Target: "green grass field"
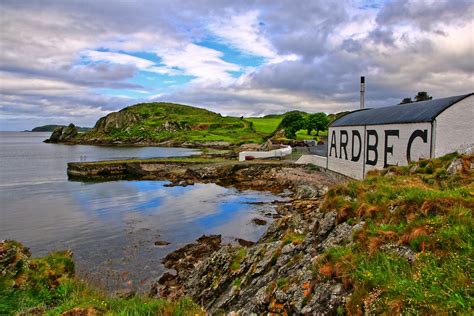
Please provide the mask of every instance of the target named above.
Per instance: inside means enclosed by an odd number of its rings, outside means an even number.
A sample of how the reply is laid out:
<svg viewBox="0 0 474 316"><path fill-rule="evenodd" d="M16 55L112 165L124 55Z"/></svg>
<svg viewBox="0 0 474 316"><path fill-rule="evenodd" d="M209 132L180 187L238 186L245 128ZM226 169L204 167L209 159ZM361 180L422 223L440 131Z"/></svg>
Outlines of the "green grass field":
<svg viewBox="0 0 474 316"><path fill-rule="evenodd" d="M272 116L264 117L255 117L245 118L246 121L251 122L252 122L254 130L258 132L266 134L270 134L274 133L278 126L281 122L284 116L284 115L273 116L272 114Z"/></svg>
<svg viewBox="0 0 474 316"><path fill-rule="evenodd" d="M284 118L284 114L280 115L271 115L264 117L255 117L245 118L245 121L253 123L253 128L256 132L261 133L267 136L272 135L276 130L283 119ZM303 140L314 139L319 140L318 135L308 134L307 130L303 129L296 133L296 140ZM319 136L327 136L327 131L319 132Z"/></svg>

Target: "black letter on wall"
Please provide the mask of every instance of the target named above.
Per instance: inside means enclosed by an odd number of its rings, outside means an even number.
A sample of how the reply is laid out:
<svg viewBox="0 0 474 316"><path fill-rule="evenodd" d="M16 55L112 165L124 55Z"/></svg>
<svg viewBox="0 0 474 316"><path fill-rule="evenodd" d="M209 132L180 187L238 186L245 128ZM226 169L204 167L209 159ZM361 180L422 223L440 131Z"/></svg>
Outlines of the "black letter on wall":
<svg viewBox="0 0 474 316"><path fill-rule="evenodd" d="M332 151L334 147L335 154L335 158L337 158L337 154L336 141L336 135L334 130L332 131L331 140L331 144L330 149L329 156L332 156Z"/></svg>
<svg viewBox="0 0 474 316"><path fill-rule="evenodd" d="M408 142L407 149L407 159L408 163L411 162L411 147L413 142L415 138L419 137L422 138L423 142L423 143L427 143L428 137L428 132L425 128L425 130L415 130L410 137Z"/></svg>
<svg viewBox="0 0 474 316"><path fill-rule="evenodd" d="M339 158L342 159L342 149L344 149L345 156L345 160L347 160L348 159L347 154L347 149L346 149L348 142L348 134L346 130L341 130L340 133L340 154ZM343 139L343 134L345 137L344 141Z"/></svg>
<svg viewBox="0 0 474 316"><path fill-rule="evenodd" d="M377 145L378 147L378 135L376 131L377 130L367 130L367 141L366 160L366 164L374 166L377 164L378 156ZM372 160L369 159L369 151L373 151L375 155L374 159ZM370 136L374 136L375 138L375 143L371 145L370 142Z"/></svg>
<svg viewBox="0 0 474 316"><path fill-rule="evenodd" d="M352 156L351 161L358 161L360 157L362 148L362 142L360 133L356 130L352 130L352 147L351 152ZM358 139L359 145L359 150L356 156L354 153L355 143L355 137L359 138Z"/></svg>
<svg viewBox="0 0 474 316"><path fill-rule="evenodd" d="M386 168L388 166L387 161L387 154L390 153L391 153L393 157L393 144L392 146L388 146L388 137L391 136L395 136L399 138L399 130L385 130L385 138L384 157L384 168Z"/></svg>

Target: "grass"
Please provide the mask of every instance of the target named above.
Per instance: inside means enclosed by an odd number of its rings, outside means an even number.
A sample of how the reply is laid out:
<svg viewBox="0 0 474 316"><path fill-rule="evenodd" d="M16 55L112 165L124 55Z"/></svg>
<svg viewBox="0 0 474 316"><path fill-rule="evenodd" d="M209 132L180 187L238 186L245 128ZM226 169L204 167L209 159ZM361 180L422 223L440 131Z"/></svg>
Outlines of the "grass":
<svg viewBox="0 0 474 316"><path fill-rule="evenodd" d="M358 314L364 310L374 314L469 314L474 304L472 293L474 246L474 225L472 211L474 207L474 175L469 166L474 157L461 157L467 167L462 172L449 175L446 170L456 155L450 155L439 159L421 161L408 167L391 167L382 171L372 173L365 181L351 181L330 190L323 205L324 210L333 210L337 212L337 221L354 224L362 220L366 222L363 229L355 234L353 243L328 250L315 268L321 277L335 277L341 280L346 287L353 288L354 292L346 306L348 314ZM408 249L415 255L412 262L392 249Z"/></svg>
<svg viewBox="0 0 474 316"><path fill-rule="evenodd" d="M233 260L230 267L231 271L235 271L239 270L240 266L244 259L247 255L247 249L245 248L239 248L236 252Z"/></svg>
<svg viewBox="0 0 474 316"><path fill-rule="evenodd" d="M286 114L274 115L268 115L264 117L252 117L248 118L228 117L207 110L185 105L159 102L157 103L142 103L127 107L100 119L93 130L78 136L78 140L89 141L95 141L99 140L111 143L159 143L169 141L180 143L201 144L211 142L225 142L235 146L245 143L261 143L273 135ZM297 132L297 140L310 139L318 139L316 135L310 135L304 130Z"/></svg>
<svg viewBox="0 0 474 316"><path fill-rule="evenodd" d="M302 243L304 241L305 235L306 234L300 234L290 231L286 233L283 238L283 243L284 245L291 244L297 245Z"/></svg>
<svg viewBox="0 0 474 316"><path fill-rule="evenodd" d="M74 275L74 266L71 253L66 251L52 253L44 257L31 259L29 250L16 241L2 241L0 245L0 315L13 315L23 312L32 313L32 308L44 315L59 315L64 312L76 309L84 314L86 310L93 311L100 314L111 315L204 315L203 310L189 299L185 298L177 301L169 301L136 296L128 299L114 298L78 279Z"/></svg>
<svg viewBox="0 0 474 316"><path fill-rule="evenodd" d="M148 142L162 142L170 140L183 143L227 142L232 144L251 143L263 143L263 135L252 128L250 123L240 118L234 117L225 117L219 114L199 108L179 104L167 103L142 103L125 108L109 117L100 119L96 125L97 130L78 136L85 140L98 138L111 142L119 141L125 143ZM108 120L113 120L115 116L115 121L110 124L104 124ZM108 126L115 126L118 128L112 128Z"/></svg>
<svg viewBox="0 0 474 316"><path fill-rule="evenodd" d="M262 133L270 135L274 133L284 117L284 115L269 115L271 116L261 117L255 117L245 118L245 120L252 123L252 126L256 132Z"/></svg>
<svg viewBox="0 0 474 316"><path fill-rule="evenodd" d="M245 121L252 123L252 127L256 132L261 133L265 136L269 137L275 133L279 125L284 118L284 114L280 115L270 115L263 117L245 118ZM320 140L320 136L327 136L327 131L319 133L319 136L311 134L308 134L307 130L303 129L296 133L296 140L306 140L311 139Z"/></svg>

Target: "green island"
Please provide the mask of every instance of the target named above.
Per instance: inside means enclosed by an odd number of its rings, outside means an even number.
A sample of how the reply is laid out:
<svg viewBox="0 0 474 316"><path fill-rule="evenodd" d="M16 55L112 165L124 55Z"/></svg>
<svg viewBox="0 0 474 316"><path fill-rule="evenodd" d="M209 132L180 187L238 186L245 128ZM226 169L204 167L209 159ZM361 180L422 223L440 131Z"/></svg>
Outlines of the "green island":
<svg viewBox="0 0 474 316"><path fill-rule="evenodd" d="M298 113L304 118L312 115L307 113L294 111L276 115L269 115L262 117L239 117L223 116L217 113L203 109L186 105L160 102L161 103L143 103L130 106L101 118L96 123L93 129L80 134L73 124L68 127L61 126L55 129L51 137L48 141L53 143L57 142L75 144L113 144L136 145L175 146L229 148L248 143L260 144L272 137L274 141L286 143L296 140L315 139L321 135L326 135L324 130L318 136L303 126L297 130L296 137L290 139L283 134L277 135L279 130L284 128L281 124L284 118L290 114ZM330 116L328 122L336 118L335 114Z"/></svg>
<svg viewBox="0 0 474 316"><path fill-rule="evenodd" d="M30 131L33 132L52 132L57 128L61 128L61 127L65 128L67 126L65 125L44 125L42 126L35 127ZM80 127L78 126L77 128L78 132L87 132L91 130L92 130L92 128L86 127Z"/></svg>
<svg viewBox="0 0 474 316"><path fill-rule="evenodd" d="M139 175L169 178L173 183L184 179L189 184L222 179L223 173L237 187L279 191L289 188L292 192L290 200L278 206L279 216L256 244L223 245L211 238L205 255L198 257L191 251L193 244L165 257L165 266L176 269L177 275L164 275L148 295L124 297L110 296L75 276L72 255L69 251L54 252L43 258L31 258L28 249L14 241L2 241L0 245L0 314L93 315L171 315L222 314L246 309L250 297L257 299L253 310L281 314L315 314L325 312L336 314L471 314L472 308L473 242L474 176L472 168L474 156L451 154L440 158L416 162L404 167L392 167L370 173L365 180L333 181L315 166L301 166L285 162L261 163L256 162L240 163L230 160L225 163L202 158L195 160L186 158L144 162L174 166ZM117 162L77 163L69 168L83 168L85 178L89 167L104 168ZM200 238L194 246L202 252L204 239ZM120 161L132 165L144 161Z"/></svg>

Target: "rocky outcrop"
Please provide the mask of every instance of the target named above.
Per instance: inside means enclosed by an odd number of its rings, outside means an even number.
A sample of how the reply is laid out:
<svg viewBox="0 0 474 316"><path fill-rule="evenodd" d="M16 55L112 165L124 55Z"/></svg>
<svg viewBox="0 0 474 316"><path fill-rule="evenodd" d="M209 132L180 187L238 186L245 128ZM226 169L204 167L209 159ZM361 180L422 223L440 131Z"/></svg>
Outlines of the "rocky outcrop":
<svg viewBox="0 0 474 316"><path fill-rule="evenodd" d="M71 123L66 127L58 127L54 129L52 134L49 139L48 139L43 142L50 143L56 143L67 142L71 141L76 137L78 133L78 129L75 125Z"/></svg>
<svg viewBox="0 0 474 316"><path fill-rule="evenodd" d="M214 252L197 258L191 255L188 263L168 264L166 267L176 269L176 275L167 273L158 282L151 293L153 296L175 298L177 293L188 296L203 304L206 310L212 314L236 312L244 316L251 313L262 314L272 313L279 314L336 314L344 305L352 292L352 287L343 284L340 280L324 276L317 272L317 263L325 249L351 242L354 233L363 227L364 221L351 225L347 223L337 224L336 212L322 213L314 199L306 200L297 199L280 206L278 212L286 215L271 224L264 236L254 245L243 247L239 245L224 245Z"/></svg>
<svg viewBox="0 0 474 316"><path fill-rule="evenodd" d="M183 295L183 288L179 285L185 282L185 279L189 277L189 273L194 269L196 264L209 256L220 248L221 244L221 235L211 235L209 236L203 235L194 243L189 244L167 255L162 261L166 268L175 270L177 274L172 274L168 272L164 273L152 288L150 294L156 296L172 298L176 298Z"/></svg>
<svg viewBox="0 0 474 316"><path fill-rule="evenodd" d="M131 127L136 123L140 121L140 116L135 113L130 111L122 110L123 111L115 112L111 113L106 116L99 119L96 123L94 127L94 132L99 133L107 134L115 129L127 131Z"/></svg>
<svg viewBox="0 0 474 316"><path fill-rule="evenodd" d="M165 131L168 132L176 132L182 130L190 130L190 126L184 123L171 121L165 121L161 126L156 129L157 132Z"/></svg>

